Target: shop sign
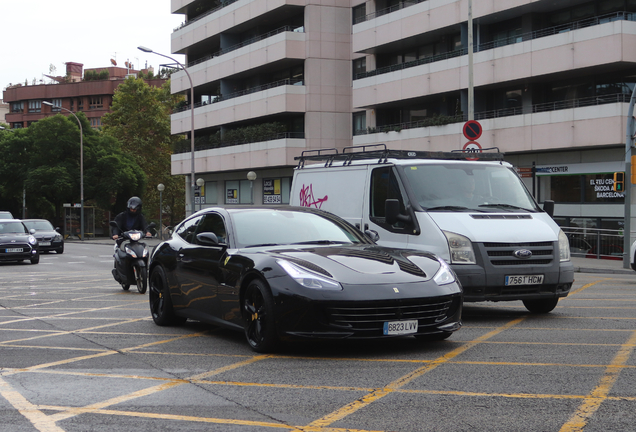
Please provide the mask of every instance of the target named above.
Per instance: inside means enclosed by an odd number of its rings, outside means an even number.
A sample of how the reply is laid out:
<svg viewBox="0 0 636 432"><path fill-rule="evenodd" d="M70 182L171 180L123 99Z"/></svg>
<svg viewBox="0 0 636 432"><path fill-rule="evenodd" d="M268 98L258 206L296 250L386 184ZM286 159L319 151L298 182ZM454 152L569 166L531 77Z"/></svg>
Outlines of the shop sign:
<svg viewBox="0 0 636 432"><path fill-rule="evenodd" d="M263 179L263 204L282 204L281 183L281 179L279 178L273 179Z"/></svg>
<svg viewBox="0 0 636 432"><path fill-rule="evenodd" d="M596 179L590 179L590 187L593 188L596 194L596 198L624 198L624 193L615 191L613 190L614 178L598 178Z"/></svg>
<svg viewBox="0 0 636 432"><path fill-rule="evenodd" d="M229 204L238 204L239 202L238 193L238 189L227 189L226 192L226 203Z"/></svg>

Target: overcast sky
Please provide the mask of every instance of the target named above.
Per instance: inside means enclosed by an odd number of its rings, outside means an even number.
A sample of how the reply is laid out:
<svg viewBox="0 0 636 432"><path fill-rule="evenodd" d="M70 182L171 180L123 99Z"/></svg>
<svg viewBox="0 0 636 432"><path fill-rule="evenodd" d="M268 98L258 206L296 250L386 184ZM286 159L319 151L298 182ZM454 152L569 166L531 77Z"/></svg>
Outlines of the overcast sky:
<svg viewBox="0 0 636 432"><path fill-rule="evenodd" d="M34 77L38 84L42 78L46 84L50 82L44 75L65 75L65 62L83 63L84 69L111 66L111 59L116 60L118 66L124 67L125 61L129 61L136 67L153 66L157 72L159 64L169 63L168 59L138 50L137 46L145 46L183 62L184 56L170 54L170 39L174 28L179 26L185 19L184 15L171 13L170 0L108 0L104 1L90 0L66 0L61 2L50 0L0 0L1 20L0 32L2 36L0 68L0 89L4 90L9 84L24 83L26 79L32 85ZM51 64L57 69L53 74L49 72Z"/></svg>

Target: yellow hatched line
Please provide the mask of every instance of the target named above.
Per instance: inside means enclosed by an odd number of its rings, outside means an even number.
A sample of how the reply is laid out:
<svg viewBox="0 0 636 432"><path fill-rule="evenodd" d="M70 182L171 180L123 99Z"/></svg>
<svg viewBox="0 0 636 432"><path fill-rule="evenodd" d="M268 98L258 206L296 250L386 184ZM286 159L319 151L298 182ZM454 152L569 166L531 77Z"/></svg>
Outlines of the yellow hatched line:
<svg viewBox="0 0 636 432"><path fill-rule="evenodd" d="M10 385L0 377L0 394L21 414L29 420L38 431L43 432L64 432L63 429L56 426L55 421L43 413L32 404L18 392L12 389Z"/></svg>
<svg viewBox="0 0 636 432"><path fill-rule="evenodd" d="M312 422L307 426L321 428L326 427L335 422L363 408L411 382L413 380L447 362L482 342L522 322L527 317L523 317L512 321L458 348L398 379L388 384L385 388L376 390L349 404L334 412Z"/></svg>
<svg viewBox="0 0 636 432"><path fill-rule="evenodd" d="M56 421L64 420L81 414L94 413L109 406L118 404L138 398L146 396L185 384L189 384L193 382L204 378L222 373L248 365L270 357L266 355L262 356L256 356L247 360L223 367L207 372L195 375L187 379L178 379L142 390L125 395L123 395L83 407L79 408L71 408L61 413L50 416ZM190 417L194 419L198 417Z"/></svg>
<svg viewBox="0 0 636 432"><path fill-rule="evenodd" d="M583 431L589 420L599 408L602 402L608 399L608 395L618 378L623 367L628 361L636 346L636 330L627 342L623 345L610 364L606 369L605 373L596 387L584 400L577 410L568 421L560 430L560 432L578 432Z"/></svg>

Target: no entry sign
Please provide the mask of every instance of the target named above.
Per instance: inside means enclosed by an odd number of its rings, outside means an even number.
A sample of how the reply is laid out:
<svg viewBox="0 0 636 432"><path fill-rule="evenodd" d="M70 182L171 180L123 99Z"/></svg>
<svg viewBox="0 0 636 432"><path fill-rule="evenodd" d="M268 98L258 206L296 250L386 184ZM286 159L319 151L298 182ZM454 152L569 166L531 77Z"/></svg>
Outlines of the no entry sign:
<svg viewBox="0 0 636 432"><path fill-rule="evenodd" d="M463 133L466 138L472 141L479 139L482 134L483 129L479 122L473 120L469 120L464 124L463 129Z"/></svg>

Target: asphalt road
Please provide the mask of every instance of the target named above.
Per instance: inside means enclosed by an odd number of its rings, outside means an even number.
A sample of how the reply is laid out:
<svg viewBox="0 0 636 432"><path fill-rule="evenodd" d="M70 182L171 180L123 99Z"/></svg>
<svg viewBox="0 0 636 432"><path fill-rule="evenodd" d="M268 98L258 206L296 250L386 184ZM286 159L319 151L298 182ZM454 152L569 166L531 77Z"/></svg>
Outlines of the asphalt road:
<svg viewBox="0 0 636 432"><path fill-rule="evenodd" d="M521 303L465 304L464 327L446 341L426 344L409 337L374 343L329 342L286 345L277 355L253 354L241 334L194 322L175 328L156 327L149 317L148 296L138 294L134 287L125 293L112 278L112 245L68 241L64 255L43 255L40 265L0 263L0 431L308 431L340 432L349 431L565 431L636 431L636 273L577 273L574 290L550 315L529 315Z"/></svg>

